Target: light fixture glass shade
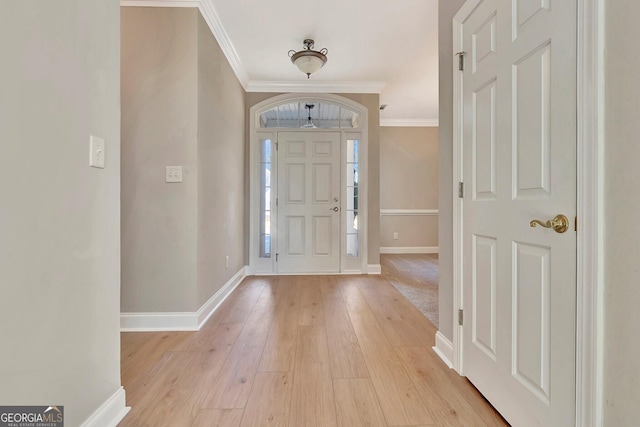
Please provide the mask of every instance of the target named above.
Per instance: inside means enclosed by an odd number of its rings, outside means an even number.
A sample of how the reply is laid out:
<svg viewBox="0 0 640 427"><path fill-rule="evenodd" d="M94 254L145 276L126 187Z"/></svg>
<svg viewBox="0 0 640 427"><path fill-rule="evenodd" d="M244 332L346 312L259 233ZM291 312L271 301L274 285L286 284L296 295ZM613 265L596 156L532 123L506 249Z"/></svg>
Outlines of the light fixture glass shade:
<svg viewBox="0 0 640 427"><path fill-rule="evenodd" d="M325 62L319 57L314 55L310 52L302 51L303 55L302 55L295 59L293 62L302 72L308 75L312 74L322 68ZM311 54L304 55L304 54L309 53Z"/></svg>

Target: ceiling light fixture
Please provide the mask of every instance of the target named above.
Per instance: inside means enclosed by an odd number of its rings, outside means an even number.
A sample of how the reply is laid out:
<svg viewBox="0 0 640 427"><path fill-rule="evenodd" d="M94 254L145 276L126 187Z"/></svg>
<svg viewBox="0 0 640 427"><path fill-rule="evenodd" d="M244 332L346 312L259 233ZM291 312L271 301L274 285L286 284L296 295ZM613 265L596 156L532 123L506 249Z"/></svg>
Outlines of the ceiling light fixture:
<svg viewBox="0 0 640 427"><path fill-rule="evenodd" d="M304 128L316 128L316 127L312 120L311 115L311 109L312 109L316 106L313 104L305 104L305 109L308 109L308 117L307 122L301 127Z"/></svg>
<svg viewBox="0 0 640 427"><path fill-rule="evenodd" d="M305 39L303 43L305 49L297 52L291 49L288 53L293 64L297 66L309 79L311 74L317 71L324 66L327 61L327 55L328 51L325 47L319 51L313 50L314 44L314 40L310 39Z"/></svg>

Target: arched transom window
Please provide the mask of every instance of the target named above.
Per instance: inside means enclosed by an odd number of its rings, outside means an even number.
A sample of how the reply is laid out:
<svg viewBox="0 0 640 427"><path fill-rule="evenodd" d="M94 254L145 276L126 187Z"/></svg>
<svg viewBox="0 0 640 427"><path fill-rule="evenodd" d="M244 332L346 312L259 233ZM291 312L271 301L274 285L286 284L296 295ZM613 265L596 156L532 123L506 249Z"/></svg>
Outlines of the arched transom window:
<svg viewBox="0 0 640 427"><path fill-rule="evenodd" d="M258 124L259 128L309 128L332 129L354 129L359 128L359 114L345 106L325 101L317 102L319 101L308 100L310 101L287 102L273 107L259 114Z"/></svg>

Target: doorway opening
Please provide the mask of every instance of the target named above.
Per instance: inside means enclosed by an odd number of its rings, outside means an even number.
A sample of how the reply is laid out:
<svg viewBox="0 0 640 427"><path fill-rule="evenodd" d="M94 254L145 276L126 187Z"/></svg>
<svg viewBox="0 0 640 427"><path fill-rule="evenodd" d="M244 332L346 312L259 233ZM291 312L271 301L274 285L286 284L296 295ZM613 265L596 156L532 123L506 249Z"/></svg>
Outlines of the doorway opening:
<svg viewBox="0 0 640 427"><path fill-rule="evenodd" d="M263 275L276 274L359 274L367 271L366 231L367 219L367 108L357 103L336 95L310 95L288 94L274 97L257 104L250 109L250 273Z"/></svg>

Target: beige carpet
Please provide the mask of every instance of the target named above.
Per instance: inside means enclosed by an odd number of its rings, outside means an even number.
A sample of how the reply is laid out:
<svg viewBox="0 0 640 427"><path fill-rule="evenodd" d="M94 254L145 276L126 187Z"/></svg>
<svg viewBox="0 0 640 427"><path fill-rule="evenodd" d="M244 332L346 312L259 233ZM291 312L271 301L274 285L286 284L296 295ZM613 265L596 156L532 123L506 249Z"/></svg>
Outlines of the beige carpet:
<svg viewBox="0 0 640 427"><path fill-rule="evenodd" d="M414 254L407 254L397 255L383 254L381 258L382 273L389 281L437 327L439 326L438 295L439 272L438 255Z"/></svg>

